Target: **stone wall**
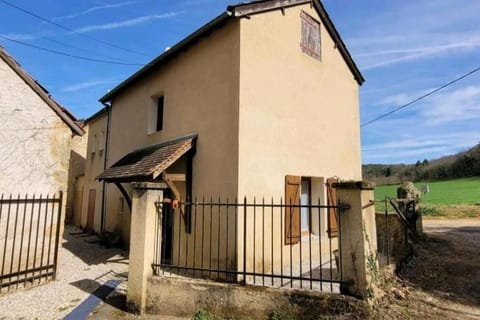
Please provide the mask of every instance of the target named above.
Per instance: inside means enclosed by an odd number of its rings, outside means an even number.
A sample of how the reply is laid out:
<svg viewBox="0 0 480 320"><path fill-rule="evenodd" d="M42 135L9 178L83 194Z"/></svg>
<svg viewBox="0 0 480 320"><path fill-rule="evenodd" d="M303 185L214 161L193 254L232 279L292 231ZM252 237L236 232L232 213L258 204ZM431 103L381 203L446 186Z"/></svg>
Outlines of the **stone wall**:
<svg viewBox="0 0 480 320"><path fill-rule="evenodd" d="M150 314L157 314L181 317L191 317L195 312L202 310L212 313L221 318L230 319L272 319L274 315L282 319L318 319L319 316L333 318L337 313L347 311L361 318L368 318L366 303L353 298L340 295L311 291L287 289L275 289L252 286L243 286L235 284L224 284L201 280L165 277L150 277L148 281L147 294L146 312Z"/></svg>
<svg viewBox="0 0 480 320"><path fill-rule="evenodd" d="M72 131L63 121L4 61L0 59L0 121L1 125L0 134L0 193L41 194L55 193L61 190L67 192L68 174L72 135Z"/></svg>

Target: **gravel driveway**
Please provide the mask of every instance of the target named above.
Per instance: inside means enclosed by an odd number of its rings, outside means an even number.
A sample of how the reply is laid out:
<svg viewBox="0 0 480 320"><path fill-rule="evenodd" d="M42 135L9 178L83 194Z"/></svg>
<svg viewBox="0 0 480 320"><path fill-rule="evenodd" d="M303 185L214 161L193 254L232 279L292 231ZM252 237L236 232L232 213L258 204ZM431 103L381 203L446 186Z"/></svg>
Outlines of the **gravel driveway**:
<svg viewBox="0 0 480 320"><path fill-rule="evenodd" d="M108 280L120 280L120 284L117 288L116 292L124 292L126 288L126 283L128 268L128 256L126 252L119 249L108 249L100 245L97 237L84 234L80 229L66 225L62 242L62 246L59 251L59 263L57 280L44 285L26 290L20 290L0 297L0 319L62 319L86 299L97 289Z"/></svg>

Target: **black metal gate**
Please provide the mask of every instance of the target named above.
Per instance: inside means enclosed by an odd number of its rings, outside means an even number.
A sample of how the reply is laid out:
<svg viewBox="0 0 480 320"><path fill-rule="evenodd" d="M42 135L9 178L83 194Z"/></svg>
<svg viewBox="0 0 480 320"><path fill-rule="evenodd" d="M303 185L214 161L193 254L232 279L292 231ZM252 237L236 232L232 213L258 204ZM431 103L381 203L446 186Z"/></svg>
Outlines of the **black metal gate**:
<svg viewBox="0 0 480 320"><path fill-rule="evenodd" d="M29 287L54 279L56 275L58 254L63 193L61 191L58 195L42 197L30 196L7 196L1 195L0 202L0 294L20 286Z"/></svg>

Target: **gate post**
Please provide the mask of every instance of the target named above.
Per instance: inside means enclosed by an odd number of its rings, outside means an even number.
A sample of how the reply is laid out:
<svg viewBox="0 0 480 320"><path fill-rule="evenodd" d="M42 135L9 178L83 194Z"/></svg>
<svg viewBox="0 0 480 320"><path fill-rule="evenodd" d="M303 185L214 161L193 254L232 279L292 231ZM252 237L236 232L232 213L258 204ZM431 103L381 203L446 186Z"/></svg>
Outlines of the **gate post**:
<svg viewBox="0 0 480 320"><path fill-rule="evenodd" d="M153 274L153 270L151 266L154 260L155 235L156 218L158 209L155 203L163 201L163 191L168 187L163 183L133 183L130 241L129 268L127 295L127 305L130 310L142 314L145 310L146 299L147 279ZM161 240L161 227L158 231Z"/></svg>
<svg viewBox="0 0 480 320"><path fill-rule="evenodd" d="M378 281L379 271L377 249L376 222L375 223L374 185L363 181L358 182L341 182L336 184L337 192L337 198L340 204L349 204L349 209L340 211L341 217L340 235L341 239L341 269L344 283L341 286L341 293L358 297L363 299L374 298L376 291L376 285Z"/></svg>

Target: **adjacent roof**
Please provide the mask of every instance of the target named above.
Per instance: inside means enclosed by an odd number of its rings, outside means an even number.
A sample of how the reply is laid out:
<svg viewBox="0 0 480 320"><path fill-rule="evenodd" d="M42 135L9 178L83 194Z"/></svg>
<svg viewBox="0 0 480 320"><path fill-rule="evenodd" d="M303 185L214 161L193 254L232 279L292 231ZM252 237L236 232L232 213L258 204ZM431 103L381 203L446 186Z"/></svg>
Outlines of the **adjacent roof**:
<svg viewBox="0 0 480 320"><path fill-rule="evenodd" d="M217 28L219 28L227 22L236 18L248 17L252 15L278 9L310 3L312 3L317 12L321 18L329 34L332 38L353 75L360 86L365 80L352 58L339 34L320 0L261 0L247 3L242 3L229 6L226 11L205 25L153 60L109 92L99 99L103 103L111 101L115 95L130 85L154 71L167 62L176 56L182 51L195 44L198 39L207 35Z"/></svg>
<svg viewBox="0 0 480 320"><path fill-rule="evenodd" d="M193 134L175 139L170 141L136 150L126 155L112 166L96 178L99 180L104 180L108 182L112 182L153 181L164 171L171 165L187 152L195 146L197 135Z"/></svg>
<svg viewBox="0 0 480 320"><path fill-rule="evenodd" d="M35 80L31 75L27 73L15 59L8 54L2 46L0 46L0 58L8 64L11 68L19 77L23 79L28 86L60 117L71 129L74 134L83 135L84 133L81 125L73 114L69 112L66 108L62 106L51 97L48 91Z"/></svg>

